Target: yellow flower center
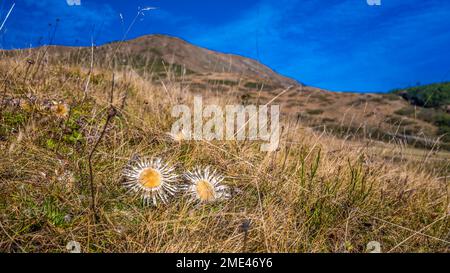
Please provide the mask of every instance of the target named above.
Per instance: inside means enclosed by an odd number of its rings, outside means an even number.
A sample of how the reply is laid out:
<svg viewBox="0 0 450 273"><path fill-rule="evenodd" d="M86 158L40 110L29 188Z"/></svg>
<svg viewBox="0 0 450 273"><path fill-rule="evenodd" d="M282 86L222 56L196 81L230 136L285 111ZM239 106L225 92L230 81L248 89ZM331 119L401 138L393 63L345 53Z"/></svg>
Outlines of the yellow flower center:
<svg viewBox="0 0 450 273"><path fill-rule="evenodd" d="M57 116L63 117L67 115L68 114L68 110L66 106L63 104L58 104L56 107L55 112Z"/></svg>
<svg viewBox="0 0 450 273"><path fill-rule="evenodd" d="M161 175L157 170L150 168L148 168L143 170L139 176L139 181L143 187L150 189L152 189L156 188L161 185L162 179L161 180Z"/></svg>
<svg viewBox="0 0 450 273"><path fill-rule="evenodd" d="M213 186L209 181L205 180L202 180L197 183L196 188L197 193L201 201L207 201L205 202L212 201L215 199L215 191Z"/></svg>

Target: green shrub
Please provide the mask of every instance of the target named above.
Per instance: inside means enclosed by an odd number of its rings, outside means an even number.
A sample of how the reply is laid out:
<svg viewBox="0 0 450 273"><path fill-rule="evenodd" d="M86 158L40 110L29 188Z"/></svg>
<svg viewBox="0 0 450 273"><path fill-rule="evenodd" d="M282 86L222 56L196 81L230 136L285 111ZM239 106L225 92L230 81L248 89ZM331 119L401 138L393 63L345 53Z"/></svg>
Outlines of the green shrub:
<svg viewBox="0 0 450 273"><path fill-rule="evenodd" d="M386 94L381 95L388 100L391 101L393 101L400 100L401 98L398 94L390 93L388 93Z"/></svg>
<svg viewBox="0 0 450 273"><path fill-rule="evenodd" d="M244 84L245 89L246 88L260 90L262 87L262 90L268 91L269 90L273 90L274 88L273 86L261 83L253 82L248 82Z"/></svg>
<svg viewBox="0 0 450 273"><path fill-rule="evenodd" d="M395 114L403 116L414 116L415 111L414 107L410 106L409 106L402 108L398 110L394 111Z"/></svg>
<svg viewBox="0 0 450 273"><path fill-rule="evenodd" d="M446 82L442 83L437 83L428 85L412 87L411 88L394 90L393 93L401 96L412 104L425 107L439 107L444 106L450 104L450 82Z"/></svg>
<svg viewBox="0 0 450 273"><path fill-rule="evenodd" d="M446 125L448 126L443 126L439 127L438 131L438 135L442 135L442 141L446 143L450 143L450 126Z"/></svg>
<svg viewBox="0 0 450 273"><path fill-rule="evenodd" d="M410 125L415 123L414 121L409 119L396 116L390 116L386 118L386 122L390 124L399 125L404 125L402 126Z"/></svg>

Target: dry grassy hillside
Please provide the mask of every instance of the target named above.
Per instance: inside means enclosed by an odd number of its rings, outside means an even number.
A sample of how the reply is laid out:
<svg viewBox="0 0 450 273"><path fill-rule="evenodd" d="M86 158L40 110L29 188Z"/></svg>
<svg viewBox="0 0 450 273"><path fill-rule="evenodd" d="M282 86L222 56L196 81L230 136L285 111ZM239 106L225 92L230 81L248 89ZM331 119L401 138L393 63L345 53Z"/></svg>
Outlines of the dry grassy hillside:
<svg viewBox="0 0 450 273"><path fill-rule="evenodd" d="M296 118L284 117L282 139L279 150L272 153L260 152L258 142L215 141L211 142L174 140L166 134L172 126L171 107L179 103L191 104L193 94L188 86L181 88L174 74L158 82L146 80L130 68L118 69L94 68L91 72L89 66L28 62L26 57L0 60L0 90L1 94L0 135L0 252L67 252L66 245L70 240L80 242L82 252L367 252L366 246L371 240L380 242L383 252L450 252L450 212L449 163L447 155L434 156L433 151L419 151L413 159L404 146L383 144L372 140L358 141L350 140L352 132L345 138L336 138L323 131L318 132L305 126ZM205 204L192 203L180 192L166 205L144 206L139 197L128 192L123 186L123 169L136 156L159 157L174 166L179 173L198 165L214 167L227 178L224 183L230 187L231 199ZM222 104L243 101L241 94L234 92L223 94L205 92L204 100Z"/></svg>
<svg viewBox="0 0 450 273"><path fill-rule="evenodd" d="M325 130L339 137L349 137L360 139L375 139L389 143L406 144L420 148L449 150L450 145L438 131L436 126L417 117L422 108L417 106L417 110L406 101L394 94L367 94L331 92L305 86L292 89L278 98L275 102L281 105L284 113L298 119L304 124L319 131ZM243 95L245 100L250 103L270 101L280 90L265 92L254 90ZM405 109L413 111L409 117L401 113Z"/></svg>
<svg viewBox="0 0 450 273"><path fill-rule="evenodd" d="M177 38L161 35L150 35L123 42L117 42L95 47L70 47L56 46L14 51L2 51L1 55L16 58L23 58L36 63L37 71L44 63L56 65L69 64L73 66L93 67L118 70L132 70L157 85L162 81L170 81L178 89L204 93L215 93L216 97L222 95L238 97L241 103L265 103L278 96L276 102L282 106L283 113L299 120L303 124L320 132L324 130L341 138L350 136L354 139L376 139L384 142L436 150L450 150L449 136L429 120L433 114L421 107L413 107L398 94L364 94L331 92L321 89L303 85L293 80L278 74L266 66L256 61L244 57L216 52L195 46Z"/></svg>
<svg viewBox="0 0 450 273"><path fill-rule="evenodd" d="M156 77L166 75L167 70L171 69L178 74L194 75L198 78L210 76L211 72L220 73L228 73L234 77L250 79L267 82L276 87L292 85L299 85L295 80L282 76L266 66L255 60L237 55L221 53L196 46L178 38L164 35L147 35L131 40L111 43L100 46L88 47L46 46L37 49L10 51L6 51L2 53L13 56L26 54L35 55L40 53L50 60L76 64L82 63L87 65L92 62L98 67L121 67L128 66L140 72L152 74Z"/></svg>

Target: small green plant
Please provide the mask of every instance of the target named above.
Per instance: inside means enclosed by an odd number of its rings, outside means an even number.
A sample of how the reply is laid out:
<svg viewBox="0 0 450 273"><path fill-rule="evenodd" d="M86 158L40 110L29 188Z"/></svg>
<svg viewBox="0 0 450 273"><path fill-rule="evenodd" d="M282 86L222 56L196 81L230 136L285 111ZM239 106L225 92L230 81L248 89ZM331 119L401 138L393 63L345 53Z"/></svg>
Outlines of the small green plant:
<svg viewBox="0 0 450 273"><path fill-rule="evenodd" d="M12 130L16 130L17 128L25 123L26 118L25 114L18 112L4 112L2 115L2 125L0 125L6 129Z"/></svg>
<svg viewBox="0 0 450 273"><path fill-rule="evenodd" d="M83 141L83 137L81 133L78 131L74 130L70 135L65 135L63 140L70 144L75 145L82 142Z"/></svg>
<svg viewBox="0 0 450 273"><path fill-rule="evenodd" d="M53 225L57 227L61 227L65 225L66 224L65 219L65 217L66 213L59 209L55 199L53 197L49 197L44 200L44 202L42 206L42 211L45 216L46 216L47 220L48 221Z"/></svg>
<svg viewBox="0 0 450 273"><path fill-rule="evenodd" d="M46 142L46 146L47 148L52 150L56 148L57 144L56 143L53 139L48 139Z"/></svg>

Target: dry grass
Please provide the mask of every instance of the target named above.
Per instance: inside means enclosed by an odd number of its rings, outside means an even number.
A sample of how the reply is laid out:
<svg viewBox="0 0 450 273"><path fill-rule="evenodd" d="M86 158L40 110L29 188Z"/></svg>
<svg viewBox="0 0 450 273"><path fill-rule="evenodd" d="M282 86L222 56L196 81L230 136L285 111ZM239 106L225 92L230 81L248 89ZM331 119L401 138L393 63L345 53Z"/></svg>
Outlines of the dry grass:
<svg viewBox="0 0 450 273"><path fill-rule="evenodd" d="M406 156L395 159L369 144L350 142L315 132L292 121L285 120L280 150L273 153L261 153L257 142L175 142L166 135L172 124L171 107L178 103L191 103L192 94L170 81L159 84L150 83L131 71L116 71L113 104L118 113L109 124L93 157L94 179L96 186L96 206L100 219L96 223L92 215L89 182L88 157L105 124L109 107L112 73L106 70L94 70L86 90L89 71L79 66L45 64L37 71L22 58L0 61L0 90L3 98L25 99L33 96L36 103L15 105L11 99L2 108L0 116L0 252L66 252L65 245L72 240L80 242L83 252L364 252L369 241L380 241L383 251L406 252L450 252L448 160L431 164L429 158L424 158L420 164ZM233 190L231 200L214 204L193 205L181 194L168 205L155 208L143 206L139 198L128 194L121 184L121 172L133 155L161 157L176 166L179 172L200 165L212 165L227 177L226 182ZM62 101L72 107L68 117L58 119L45 105L48 100ZM225 104L237 100L232 97L211 97L203 99ZM242 227L249 223L247 242Z"/></svg>

